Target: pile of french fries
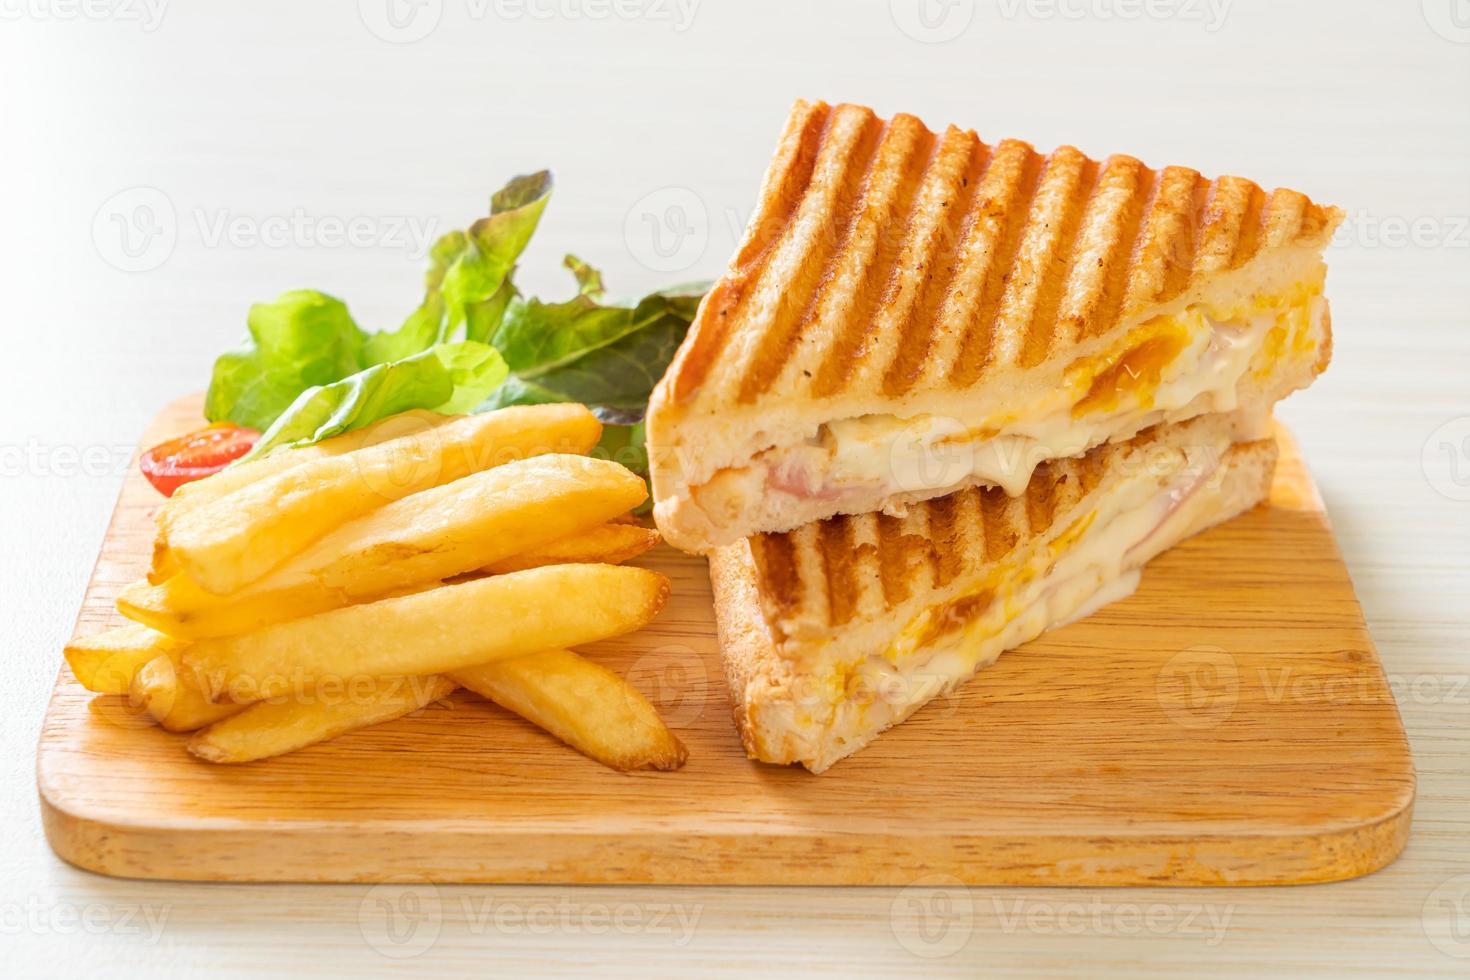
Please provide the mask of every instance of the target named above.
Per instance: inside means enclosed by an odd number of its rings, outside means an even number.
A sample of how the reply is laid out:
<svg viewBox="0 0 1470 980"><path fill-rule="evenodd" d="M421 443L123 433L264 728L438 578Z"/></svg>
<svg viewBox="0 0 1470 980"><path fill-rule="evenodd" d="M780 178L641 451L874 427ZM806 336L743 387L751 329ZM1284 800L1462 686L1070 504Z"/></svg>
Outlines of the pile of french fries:
<svg viewBox="0 0 1470 980"><path fill-rule="evenodd" d="M76 678L90 691L124 696L166 730L190 733L188 751L209 762L240 763L271 757L417 711L463 687L517 713L588 756L615 769L678 769L687 753L645 698L617 674L567 649L637 630L654 618L668 597L669 581L657 572L620 564L654 546L658 534L627 519L647 496L644 481L619 464L586 455L600 440L601 423L581 405L539 405L457 418L408 412L354 433L235 466L180 488L161 510L149 577L123 589L116 606L131 624L71 642L65 655Z"/></svg>

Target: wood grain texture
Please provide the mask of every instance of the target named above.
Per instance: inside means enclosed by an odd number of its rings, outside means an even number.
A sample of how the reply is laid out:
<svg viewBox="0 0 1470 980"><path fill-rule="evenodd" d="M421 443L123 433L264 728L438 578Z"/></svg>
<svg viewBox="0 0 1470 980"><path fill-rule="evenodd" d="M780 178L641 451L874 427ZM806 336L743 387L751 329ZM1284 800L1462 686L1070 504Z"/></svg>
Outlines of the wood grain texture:
<svg viewBox="0 0 1470 980"><path fill-rule="evenodd" d="M603 769L498 708L468 697L275 760L237 767L210 766L185 754L182 740L136 720L119 699L89 695L63 670L40 739L38 778L47 835L57 854L82 867L119 876L213 880L369 881L407 872L440 881L900 884L937 872L975 883L1099 885L1288 883L1340 879L1365 874L1393 860L1406 842L1414 793L1413 768L1397 711L1315 490L1288 437L1271 505L1184 544L1151 565L1136 596L1008 654L960 692L938 701L822 777L747 762L730 722L703 561L660 548L645 561L674 579L674 600L650 629L585 651L624 673L658 705L691 752L682 772L623 775ZM135 472L127 479L80 615L78 631L115 624L111 599L144 568L157 496ZM166 409L142 439L144 446L198 424L197 396Z"/></svg>

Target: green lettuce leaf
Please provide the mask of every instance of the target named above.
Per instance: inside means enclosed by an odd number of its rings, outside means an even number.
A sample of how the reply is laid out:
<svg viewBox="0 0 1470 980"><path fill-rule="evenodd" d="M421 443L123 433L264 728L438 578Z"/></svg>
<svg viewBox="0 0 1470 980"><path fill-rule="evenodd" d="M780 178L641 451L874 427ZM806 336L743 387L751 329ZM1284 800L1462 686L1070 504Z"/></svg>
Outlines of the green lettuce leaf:
<svg viewBox="0 0 1470 980"><path fill-rule="evenodd" d="M623 334L611 343L590 349L574 357L557 360L556 366L543 369L537 365L528 370L516 371L515 362L508 358L513 375L480 409L489 410L515 404L574 401L598 408L614 409L624 413L633 413L633 421L641 418L650 394L688 331L689 321L664 308L643 320L634 310L606 311L588 315L585 319L594 323L606 313L617 312L626 320L639 322L636 331ZM640 306L661 304L646 299Z"/></svg>
<svg viewBox="0 0 1470 980"><path fill-rule="evenodd" d="M517 177L491 197L491 215L476 222L466 231L453 231L440 238L431 249L424 301L396 331L380 333L366 340L366 363L379 363L398 359L422 351L435 344L457 340L488 342L516 292L510 278L516 259L523 252L539 222L552 190L550 172L542 171L532 175Z"/></svg>
<svg viewBox="0 0 1470 980"><path fill-rule="evenodd" d="M513 282L514 267L540 221L553 187L546 171L516 178L491 197L490 213L465 230L442 235L430 251L422 302L397 328L374 333L361 330L339 299L305 289L250 308L248 342L218 358L205 405L210 421L228 420L263 430L263 437L246 459L325 439L410 409L427 409L450 414L492 410L510 405L569 401L587 404L605 423L601 453L645 474L648 469L642 422L649 396L685 336L706 287L693 285L655 292L634 303L607 302L601 271L572 255L563 260L576 282L577 294L562 303L521 297Z"/></svg>
<svg viewBox="0 0 1470 980"><path fill-rule="evenodd" d="M642 422L649 396L682 342L706 287L694 285L656 292L630 305L604 304L600 299L603 289L601 272L569 254L563 262L576 278L579 294L563 303L551 303L517 297L511 303L492 341L504 356L512 374L477 410L488 411L512 405L572 401L587 404L606 424L601 452L646 475L647 461Z"/></svg>
<svg viewBox="0 0 1470 980"><path fill-rule="evenodd" d="M340 300L316 291L300 290L287 292L273 302L252 305L247 320L250 339L242 346L217 358L204 409L209 421L227 421L263 430L285 411L304 389L336 381L359 370L364 336Z"/></svg>
<svg viewBox="0 0 1470 980"><path fill-rule="evenodd" d="M631 305L607 304L598 299L603 291L601 272L569 254L563 262L577 279L579 293L571 299L557 304L517 297L512 300L491 342L505 357L512 376L480 408L489 411L506 405L574 400L622 416L629 423L640 420L652 390L680 345L696 312L704 287L690 286L656 292Z"/></svg>
<svg viewBox="0 0 1470 980"><path fill-rule="evenodd" d="M272 303L257 304L250 310L248 342L217 359L206 401L206 418L267 430L284 419L290 432L313 431L330 401L363 387L361 374L377 366L391 366L431 351L441 350L441 361L455 360L461 372L477 369L504 377L504 364L497 356L492 366L483 350L461 347L442 352L443 345L472 343L484 348L516 295L510 274L540 220L553 186L549 172L517 177L491 197L490 214L464 231L454 231L440 238L431 249L423 301L397 329L375 333L362 331L341 301L310 289L288 292ZM365 390L406 388L418 394L390 396L415 402L408 407L429 407L422 372L434 370L427 360L370 375ZM457 411L474 407L495 385L462 384L441 400ZM313 390L353 381L327 395ZM343 405L354 405L362 393L352 395ZM283 441L297 445L300 436Z"/></svg>
<svg viewBox="0 0 1470 980"><path fill-rule="evenodd" d="M411 409L427 409L451 415L469 411L505 380L509 370L495 348L473 341L444 344L398 361L374 365L337 382L308 389L274 422L244 460L259 458L278 449L312 444Z"/></svg>

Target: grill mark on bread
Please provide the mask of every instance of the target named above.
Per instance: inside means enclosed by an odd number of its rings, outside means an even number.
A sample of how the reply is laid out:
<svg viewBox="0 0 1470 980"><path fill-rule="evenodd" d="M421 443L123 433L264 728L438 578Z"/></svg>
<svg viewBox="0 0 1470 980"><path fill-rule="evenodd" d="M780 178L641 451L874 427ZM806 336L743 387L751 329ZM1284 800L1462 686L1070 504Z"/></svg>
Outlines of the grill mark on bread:
<svg viewBox="0 0 1470 980"><path fill-rule="evenodd" d="M948 584L962 571L962 540L956 530L956 514L957 498L973 491L963 491L929 501L928 509L930 522L930 560L934 570L934 584L940 588Z"/></svg>
<svg viewBox="0 0 1470 980"><path fill-rule="evenodd" d="M1016 518L1025 514L1025 503L1009 496L998 488L986 488L983 492L982 511L985 530L985 549L987 561L998 561L1013 550L1021 537L1021 531L1016 525Z"/></svg>
<svg viewBox="0 0 1470 980"><path fill-rule="evenodd" d="M810 197L813 214L797 214L791 231L801 231L800 222L816 225L805 227L800 256L794 258L797 268L795 276L781 287L769 328L757 337L739 386L736 401L748 403L767 390L784 366L787 354L813 322L824 292L833 279L836 260L842 257L859 218L880 146L889 128L867 109L840 107L832 113L831 129L843 129L844 136L834 136L819 154L809 189L823 183L815 192L831 197L832 207L822 206L820 197ZM822 180L830 172L830 181Z"/></svg>
<svg viewBox="0 0 1470 980"><path fill-rule="evenodd" d="M900 280L900 271L895 260L913 225L921 184L941 149L934 136L913 116L897 116L894 122L903 126L902 135L911 142L900 163L898 178L890 184L893 190L885 208L871 212L873 247L871 254L856 272L860 282L850 307L828 322L832 339L812 384L813 394L819 397L841 390L847 383L854 363L876 326L878 311L894 292ZM894 219L883 221L884 211Z"/></svg>
<svg viewBox="0 0 1470 980"><path fill-rule="evenodd" d="M891 395L899 394L919 379L916 370L934 349L936 332L941 328L942 310L958 277L962 247L973 221L974 200L980 186L980 178L988 164L989 150L973 132L950 127L938 147L936 163L940 178L938 190L942 198L943 216L931 229L929 258L919 260L925 275L887 347L886 356L882 358L882 386Z"/></svg>
<svg viewBox="0 0 1470 980"><path fill-rule="evenodd" d="M1032 482L1033 492L1027 494L1023 499L1029 527L1035 530L1044 530L1049 528L1055 515L1060 495L1065 488L1069 475L1061 471L1062 467L1052 466L1049 461L1038 468Z"/></svg>
<svg viewBox="0 0 1470 980"><path fill-rule="evenodd" d="M1140 278L1150 284L1149 294L1139 297L1139 302L1167 303L1182 293L1187 286L1194 264L1195 230L1198 225L1197 193L1200 177L1197 172L1184 167L1169 167L1160 172L1154 206L1147 217L1139 254Z"/></svg>
<svg viewBox="0 0 1470 980"><path fill-rule="evenodd" d="M972 252L976 244L975 225L980 215L976 203L994 158L990 148L968 130L962 136L969 145L968 166L960 181L963 194L961 206L950 210L947 217L955 228L954 249L946 292L946 302L939 311L940 322L920 322L916 316L904 325L905 335L901 338L895 337L881 383L884 392L891 397L900 396L918 384L925 366L937 357L942 361L942 355L936 354L942 331L954 331L950 309L966 293L964 274L968 271L973 279L975 272ZM979 284L971 284L969 293L978 294Z"/></svg>
<svg viewBox="0 0 1470 980"><path fill-rule="evenodd" d="M1060 149L1049 159L1041 193L1057 192L1061 195L1060 220L1041 226L1050 233L1039 258L1042 266L1035 285L1036 298L1026 327L1021 363L1029 367L1041 363L1057 345L1075 342L1079 325L1075 320L1058 318L1058 313L1075 261L1082 218L1090 204L1097 185L1100 166L1070 146Z"/></svg>
<svg viewBox="0 0 1470 980"><path fill-rule="evenodd" d="M824 103L797 102L762 186L757 210L727 273L703 300L698 316L668 376L674 380L672 395L678 402L692 398L707 376L739 321L743 304L780 239L784 236L807 190L831 115L831 108Z"/></svg>
<svg viewBox="0 0 1470 980"><path fill-rule="evenodd" d="M1245 196L1244 205L1231 258L1230 268L1237 269L1254 257L1263 237L1264 222L1268 216L1266 210L1266 194L1261 188L1251 184Z"/></svg>
<svg viewBox="0 0 1470 980"><path fill-rule="evenodd" d="M1341 214L1287 190L1269 195L1243 178L1206 179L1183 167L1154 172L1130 157L1112 157L1103 165L1087 158L1087 169L1101 179L1080 182L1075 196L1065 199L1035 198L1042 160L1028 144L1009 139L991 148L969 131L948 130L940 140L910 117L899 117L941 148L954 139L968 151L969 171L934 222L946 229L906 250L897 247L921 221L918 188L875 230L881 246L855 281L840 284L851 296L824 296L833 310L849 307L851 323L803 315L818 283L838 288L831 270L855 260L834 230L850 226L864 196L850 193L833 205L820 201L819 159L844 164L846 173L863 173L871 161L863 145L842 144L834 121L861 113L869 126L884 125L862 107L798 103L765 183L757 215L729 271L708 297L669 375L668 399L655 399L654 413L670 410L658 402L695 403L708 415L761 393L823 397L881 392L891 397L982 383L987 369L1020 355L1028 365L1057 351L1063 340L1092 338L1110 331L1152 301L1178 297L1201 276L1235 269L1275 248L1324 246ZM916 267L926 271L920 298L890 339L865 333L899 281ZM826 247L780 269L790 282L767 281L775 272L771 264L806 216L834 231ZM1049 245L1031 283L1016 263L1021 234L1029 226L1051 232L1058 224L1065 229ZM815 385L800 371L781 372L784 357L805 342L821 347L821 382ZM763 288L788 292L787 302L766 306L751 300ZM914 157L895 164L899 181L921 180ZM873 356L875 371L843 371L844 351L857 363ZM1066 146L1050 155L1053 162L1070 160L1078 151ZM713 372L717 360L729 364L730 372ZM1020 316L1024 326L1009 324L1006 316Z"/></svg>
<svg viewBox="0 0 1470 980"><path fill-rule="evenodd" d="M821 147L825 141L832 117L832 108L822 103L814 105L799 102L768 178L768 187L762 194L760 210L753 216L749 230L732 263L735 268L749 274L758 273L797 210L810 183Z"/></svg>
<svg viewBox="0 0 1470 980"><path fill-rule="evenodd" d="M1004 313L1003 301L1014 271L1014 263L1026 227L1032 219L1030 212L1042 175L1042 159L1030 145L1021 141L1005 140L998 145L986 175L987 182L993 179L992 190L977 199L977 230L993 229L985 256L985 279L972 312L966 319L953 364L949 366L951 384L966 386L978 380L989 365L997 361L1009 362L1008 349L1018 346L1014 339L1005 336L1000 320Z"/></svg>
<svg viewBox="0 0 1470 980"><path fill-rule="evenodd" d="M1096 337L1109 330L1138 284L1131 284L1131 276L1144 227L1143 220L1153 202L1158 176L1133 157L1113 156L1104 165L1100 185L1111 199L1112 213L1105 212L1097 227L1105 237L1107 243L1095 260L1101 273L1095 287L1076 297L1076 303L1069 312L1079 320L1079 336L1086 338Z"/></svg>
<svg viewBox="0 0 1470 980"><path fill-rule="evenodd" d="M1160 211L1161 239L1160 251L1164 265L1160 288L1153 298L1158 303L1168 303L1189 288L1189 277L1194 273L1195 257L1200 226L1200 200L1208 183L1197 171L1179 167L1168 167L1164 172L1164 187L1159 189L1164 201Z"/></svg>
<svg viewBox="0 0 1470 980"><path fill-rule="evenodd" d="M1266 232L1266 244L1272 247L1279 247L1295 239L1301 231L1308 202L1304 196L1296 192L1284 189L1279 189L1271 193L1268 203L1271 215Z"/></svg>
<svg viewBox="0 0 1470 980"><path fill-rule="evenodd" d="M844 516L820 522L818 526L818 539L824 564L824 579L830 606L829 623L840 626L850 621L853 615L857 596L856 570L850 519Z"/></svg>
<svg viewBox="0 0 1470 980"><path fill-rule="evenodd" d="M879 513L875 517L878 558L878 568L884 601L891 607L905 601L910 595L911 570L918 556L915 545L922 545L923 539L913 535L905 535L902 518Z"/></svg>
<svg viewBox="0 0 1470 980"><path fill-rule="evenodd" d="M790 534L762 534L751 538L749 542L754 564L766 587L764 591L772 605L784 616L803 605L803 582L796 565L794 540Z"/></svg>

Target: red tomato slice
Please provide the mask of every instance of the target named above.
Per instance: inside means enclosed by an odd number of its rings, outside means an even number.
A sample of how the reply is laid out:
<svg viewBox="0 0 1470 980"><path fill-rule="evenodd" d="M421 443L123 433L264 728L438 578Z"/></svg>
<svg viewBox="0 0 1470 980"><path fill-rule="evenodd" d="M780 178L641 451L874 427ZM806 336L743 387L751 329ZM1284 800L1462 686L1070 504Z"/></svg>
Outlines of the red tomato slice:
<svg viewBox="0 0 1470 980"><path fill-rule="evenodd" d="M251 450L260 437L259 431L225 422L221 422L158 445L144 453L140 459L140 468L147 479L163 496L170 497L182 485L214 474Z"/></svg>

